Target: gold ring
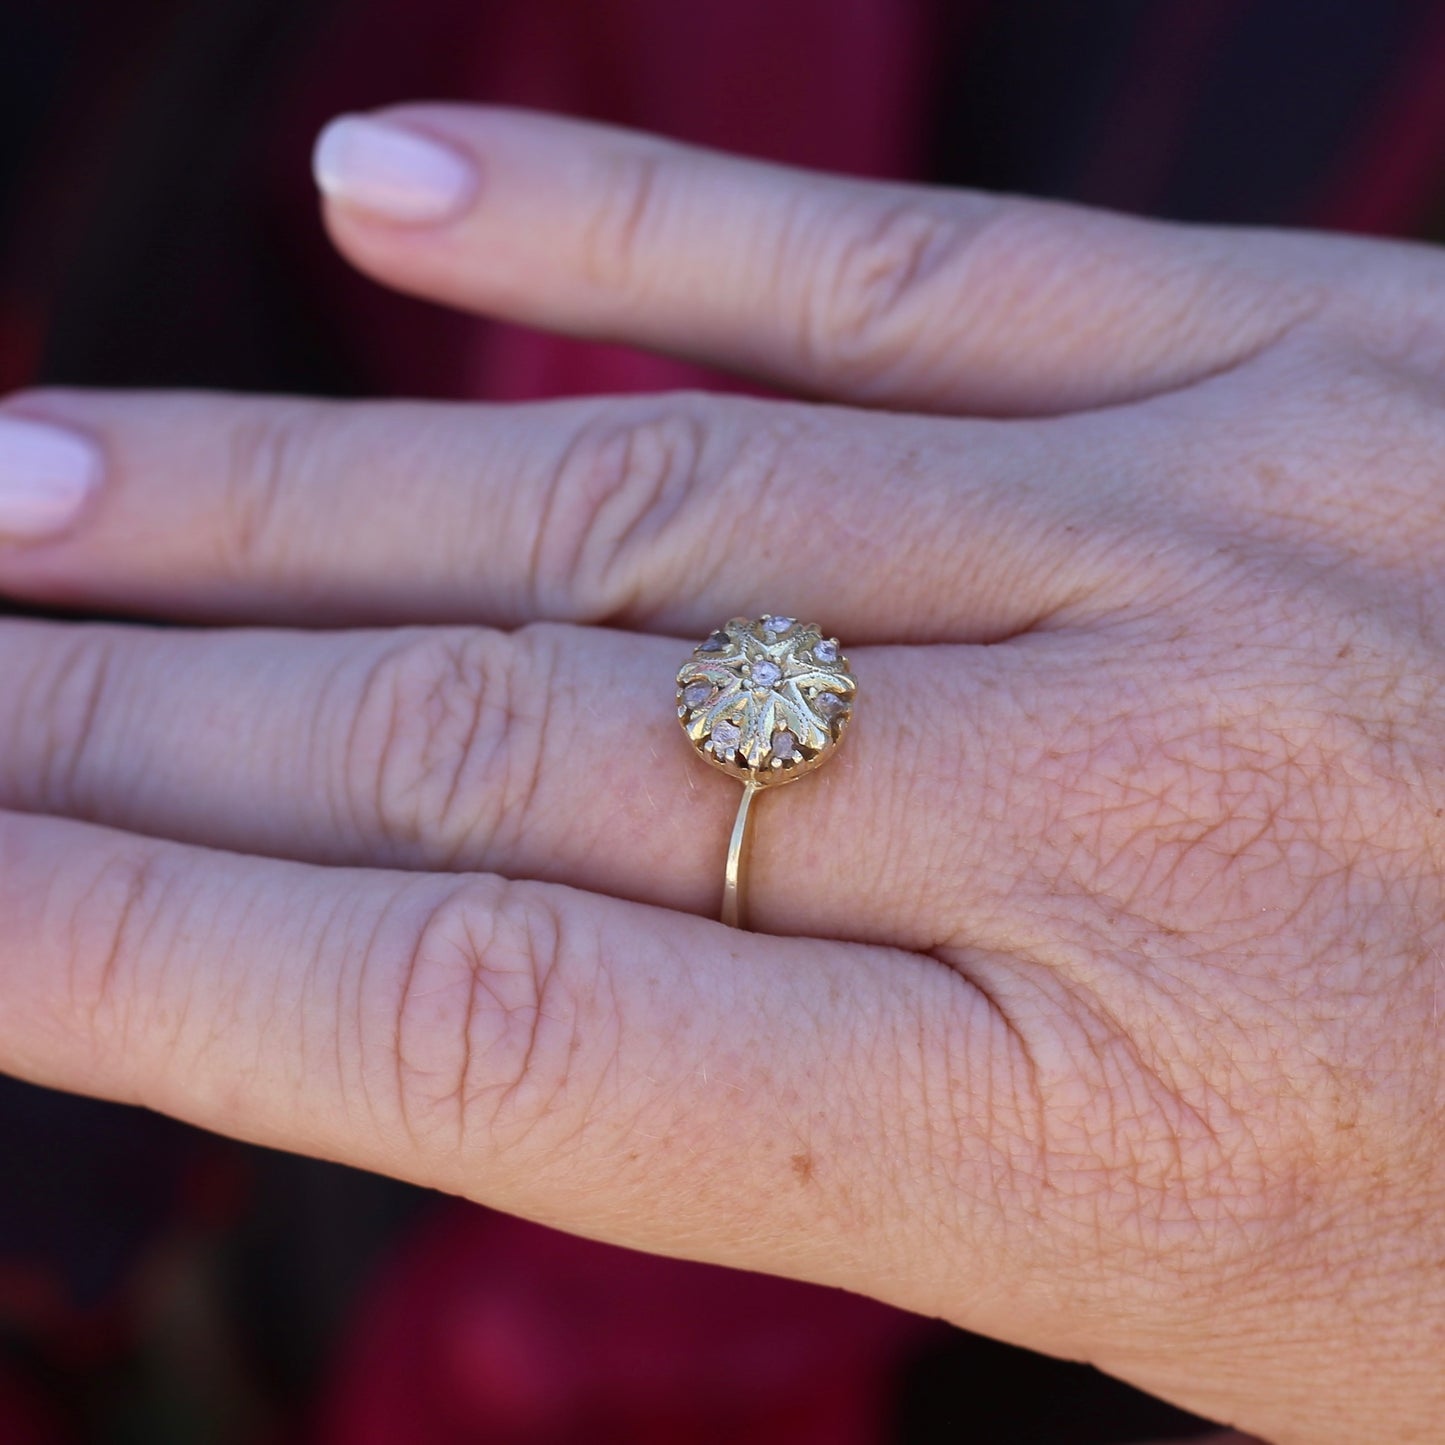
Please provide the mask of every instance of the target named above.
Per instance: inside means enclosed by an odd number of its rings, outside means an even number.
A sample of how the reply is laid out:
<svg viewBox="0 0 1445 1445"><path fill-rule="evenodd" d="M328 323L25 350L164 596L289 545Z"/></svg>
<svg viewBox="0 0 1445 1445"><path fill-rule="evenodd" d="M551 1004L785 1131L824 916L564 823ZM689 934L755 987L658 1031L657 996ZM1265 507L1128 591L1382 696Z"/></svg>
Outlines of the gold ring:
<svg viewBox="0 0 1445 1445"><path fill-rule="evenodd" d="M769 615L757 620L734 618L699 645L677 674L678 719L697 753L709 763L742 782L744 789L729 842L721 914L724 924L747 928L747 865L753 798L759 791L796 780L822 765L837 749L851 716L857 686L836 638L825 638L816 624L800 624L792 617Z"/></svg>

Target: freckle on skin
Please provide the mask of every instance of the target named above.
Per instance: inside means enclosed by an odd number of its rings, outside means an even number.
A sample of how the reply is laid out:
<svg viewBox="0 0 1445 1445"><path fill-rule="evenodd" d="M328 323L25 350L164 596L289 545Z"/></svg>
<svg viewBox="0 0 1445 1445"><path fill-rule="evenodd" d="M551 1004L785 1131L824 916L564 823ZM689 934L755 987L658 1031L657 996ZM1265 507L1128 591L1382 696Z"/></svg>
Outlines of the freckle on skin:
<svg viewBox="0 0 1445 1445"><path fill-rule="evenodd" d="M790 1164L800 1183L805 1185L811 1182L814 1170L813 1158L810 1153L800 1152L791 1157Z"/></svg>

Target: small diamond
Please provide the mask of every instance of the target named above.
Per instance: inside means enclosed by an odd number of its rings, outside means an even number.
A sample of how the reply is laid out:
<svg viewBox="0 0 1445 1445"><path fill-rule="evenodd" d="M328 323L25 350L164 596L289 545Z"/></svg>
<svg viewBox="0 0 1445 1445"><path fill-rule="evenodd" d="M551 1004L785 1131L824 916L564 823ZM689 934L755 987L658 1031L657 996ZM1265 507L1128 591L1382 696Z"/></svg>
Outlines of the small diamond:
<svg viewBox="0 0 1445 1445"><path fill-rule="evenodd" d="M713 727L711 735L715 751L733 749L738 744L741 735L740 729L736 724L724 721L717 724Z"/></svg>
<svg viewBox="0 0 1445 1445"><path fill-rule="evenodd" d="M766 631L775 635L779 635L788 631L794 624L794 618L774 615L763 618L763 626Z"/></svg>
<svg viewBox="0 0 1445 1445"><path fill-rule="evenodd" d="M684 689L683 696L684 704L690 709L696 709L708 702L714 695L715 689L708 682L693 682Z"/></svg>
<svg viewBox="0 0 1445 1445"><path fill-rule="evenodd" d="M796 739L789 731L780 731L774 735L771 746L772 758L786 761L793 758L796 754Z"/></svg>
<svg viewBox="0 0 1445 1445"><path fill-rule="evenodd" d="M728 639L725 633L719 631L713 633L698 647L697 651L710 653L722 651L726 647Z"/></svg>
<svg viewBox="0 0 1445 1445"><path fill-rule="evenodd" d="M827 664L837 663L839 656L839 648L836 642L829 640L822 640L813 647L813 655L817 661Z"/></svg>
<svg viewBox="0 0 1445 1445"><path fill-rule="evenodd" d="M814 708L820 716L828 720L834 719L845 710L846 704L842 698L836 694L829 692L822 692L813 701Z"/></svg>
<svg viewBox="0 0 1445 1445"><path fill-rule="evenodd" d="M751 664L751 679L754 685L760 687L773 687L782 679L782 669L773 661L766 659L759 659Z"/></svg>

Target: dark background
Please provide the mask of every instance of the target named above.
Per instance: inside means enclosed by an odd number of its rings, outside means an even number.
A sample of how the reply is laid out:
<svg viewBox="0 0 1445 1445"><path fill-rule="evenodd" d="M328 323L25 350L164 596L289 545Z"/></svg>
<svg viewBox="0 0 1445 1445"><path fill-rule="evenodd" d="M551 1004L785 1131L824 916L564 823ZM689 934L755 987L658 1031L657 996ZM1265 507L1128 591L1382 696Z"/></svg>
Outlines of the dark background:
<svg viewBox="0 0 1445 1445"><path fill-rule="evenodd" d="M1063 197L1185 220L1331 227L1429 238L1445 201L1445 6L1424 0L1009 0L955 4L878 0L529 0L0 0L0 390L38 382L132 387L181 386L341 395L530 396L597 385L689 383L691 370L513 332L381 293L331 256L318 225L305 163L313 134L331 114L414 98L498 100L570 110L799 163ZM0 1442L84 1441L558 1442L739 1440L842 1443L851 1419L860 1440L1069 1445L1187 1436L1206 1426L1095 1374L864 1305L852 1316L824 1293L581 1245L389 1182L220 1140L145 1113L0 1082ZM611 1352L630 1339L649 1365L630 1374ZM769 1368L747 1353L768 1319ZM685 1340L679 1311L713 1322Z"/></svg>

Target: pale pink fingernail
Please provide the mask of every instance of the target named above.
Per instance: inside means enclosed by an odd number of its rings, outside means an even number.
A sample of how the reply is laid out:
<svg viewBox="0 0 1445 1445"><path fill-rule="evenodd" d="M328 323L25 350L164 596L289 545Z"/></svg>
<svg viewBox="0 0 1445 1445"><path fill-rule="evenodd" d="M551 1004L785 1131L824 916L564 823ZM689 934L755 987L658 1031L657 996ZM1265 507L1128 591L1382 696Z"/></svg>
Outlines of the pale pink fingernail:
<svg viewBox="0 0 1445 1445"><path fill-rule="evenodd" d="M0 541L40 539L61 532L72 523L101 481L103 464L99 450L93 443L75 433L46 424L11 416L0 416Z"/></svg>
<svg viewBox="0 0 1445 1445"><path fill-rule="evenodd" d="M331 199L390 221L406 223L433 223L449 219L465 208L476 187L476 173L470 160L460 152L418 132L387 121L359 116L345 116L332 121L319 135L313 155L313 173L319 189Z"/></svg>

